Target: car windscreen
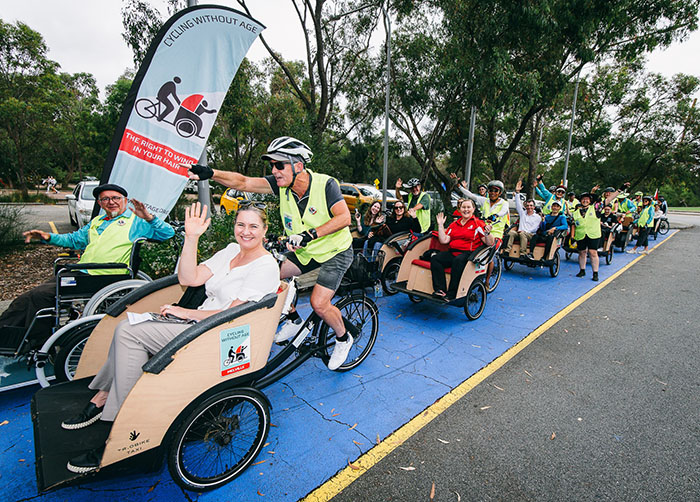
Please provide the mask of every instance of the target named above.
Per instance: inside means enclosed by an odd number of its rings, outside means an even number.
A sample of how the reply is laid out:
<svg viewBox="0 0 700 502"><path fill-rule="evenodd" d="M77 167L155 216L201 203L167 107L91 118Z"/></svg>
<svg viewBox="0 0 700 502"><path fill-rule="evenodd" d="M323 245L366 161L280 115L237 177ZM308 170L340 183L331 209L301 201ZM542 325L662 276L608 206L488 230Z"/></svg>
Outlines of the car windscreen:
<svg viewBox="0 0 700 502"><path fill-rule="evenodd" d="M96 183L93 184L87 184L83 185L83 187L82 192L80 197L82 200L93 201L96 199L93 195L93 189L99 185Z"/></svg>

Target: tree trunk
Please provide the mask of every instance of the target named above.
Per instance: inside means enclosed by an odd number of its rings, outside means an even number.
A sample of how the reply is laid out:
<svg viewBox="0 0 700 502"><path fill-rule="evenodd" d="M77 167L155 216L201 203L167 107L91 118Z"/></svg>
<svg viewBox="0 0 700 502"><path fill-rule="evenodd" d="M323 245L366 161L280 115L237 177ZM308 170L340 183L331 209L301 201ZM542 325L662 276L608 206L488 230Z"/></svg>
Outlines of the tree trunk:
<svg viewBox="0 0 700 502"><path fill-rule="evenodd" d="M526 186L527 190L528 198L534 198L534 190L533 183L536 177L539 160L540 138L540 132L543 126L543 121L542 114L538 113L533 118L530 128L530 149L528 167L528 174Z"/></svg>

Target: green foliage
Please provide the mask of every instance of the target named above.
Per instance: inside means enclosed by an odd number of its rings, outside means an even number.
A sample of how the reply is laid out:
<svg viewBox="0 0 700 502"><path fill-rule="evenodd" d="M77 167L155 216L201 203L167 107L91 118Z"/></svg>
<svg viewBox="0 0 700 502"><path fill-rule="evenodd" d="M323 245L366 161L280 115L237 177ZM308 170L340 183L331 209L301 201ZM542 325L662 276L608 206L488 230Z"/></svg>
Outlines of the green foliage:
<svg viewBox="0 0 700 502"><path fill-rule="evenodd" d="M0 195L0 203L31 203L52 204L56 204L57 200L50 197L42 192L24 194L24 192L14 191L4 195Z"/></svg>
<svg viewBox="0 0 700 502"><path fill-rule="evenodd" d="M0 249L2 253L7 252L20 245L23 241L21 228L23 228L24 221L21 207L5 205L0 205Z"/></svg>

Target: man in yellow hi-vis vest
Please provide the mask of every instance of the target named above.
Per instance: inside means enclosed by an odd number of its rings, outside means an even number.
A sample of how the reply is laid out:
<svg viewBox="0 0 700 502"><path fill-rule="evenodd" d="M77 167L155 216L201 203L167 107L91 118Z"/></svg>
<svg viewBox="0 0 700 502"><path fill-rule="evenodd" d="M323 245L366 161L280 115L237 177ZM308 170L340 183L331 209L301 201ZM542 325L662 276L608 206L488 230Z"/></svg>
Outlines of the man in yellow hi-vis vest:
<svg viewBox="0 0 700 502"><path fill-rule="evenodd" d="M420 226L420 233L423 234L430 230L431 223L430 219L431 215L430 209L431 197L422 190L422 186L418 178L413 178L404 184L400 178L396 181L395 190L396 198L403 201L403 197L401 193L401 188L405 188L409 190L406 203L407 211L406 216L417 219Z"/></svg>
<svg viewBox="0 0 700 502"><path fill-rule="evenodd" d="M345 361L352 347L354 326L345 322L340 311L330 303L343 277L353 260L352 239L349 228L351 216L335 178L306 169L306 164L311 161L313 153L306 144L295 138L284 136L272 141L262 159L270 162L273 174L263 177L252 178L234 172L214 170L207 166L182 164L190 169L190 179L212 179L226 186L242 191L277 195L280 199L280 214L285 232L289 239L287 258L282 264L280 274L283 279L302 274L318 268L319 273L310 298L311 307L336 332L336 341L328 366L332 371L338 369ZM277 334L274 341L279 342L297 335L301 323L297 313L293 313Z"/></svg>
<svg viewBox="0 0 700 502"><path fill-rule="evenodd" d="M73 249L84 250L78 263L121 263L128 264L134 240L143 237L160 241L168 239L174 235L174 231L170 225L153 216L141 202L131 198L132 208L128 208L127 191L119 185L103 184L93 189L93 194L104 213L90 221L87 225L74 232L66 234L55 234L36 229L24 232L25 243L37 239L49 244ZM0 331L26 331L39 309L52 307L55 303L56 283L54 278L17 297L0 317ZM120 269L110 270L90 270L90 274L124 274L126 270ZM3 333L1 345L7 338Z"/></svg>

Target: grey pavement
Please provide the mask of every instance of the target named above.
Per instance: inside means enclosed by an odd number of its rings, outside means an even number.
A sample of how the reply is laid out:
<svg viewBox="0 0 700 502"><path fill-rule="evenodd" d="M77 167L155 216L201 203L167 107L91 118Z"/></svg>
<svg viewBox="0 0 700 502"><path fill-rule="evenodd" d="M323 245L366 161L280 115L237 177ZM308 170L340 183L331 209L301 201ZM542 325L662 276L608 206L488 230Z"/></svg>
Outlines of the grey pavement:
<svg viewBox="0 0 700 502"><path fill-rule="evenodd" d="M500 369L337 495L333 502L371 500L428 501L433 482L436 501L480 500L555 501L700 501L700 380L697 360L700 347L697 324L700 313L700 271L696 254L700 243L700 228L682 231L569 314ZM399 467L416 467L410 472Z"/></svg>

